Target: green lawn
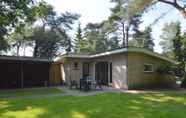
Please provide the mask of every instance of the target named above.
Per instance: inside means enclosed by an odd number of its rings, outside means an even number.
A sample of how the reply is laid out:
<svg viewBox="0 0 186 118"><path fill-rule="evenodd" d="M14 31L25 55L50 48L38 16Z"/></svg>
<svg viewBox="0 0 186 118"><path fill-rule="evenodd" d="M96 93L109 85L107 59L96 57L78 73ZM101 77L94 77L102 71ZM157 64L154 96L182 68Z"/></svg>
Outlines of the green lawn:
<svg viewBox="0 0 186 118"><path fill-rule="evenodd" d="M0 100L0 118L186 118L186 94L179 93L168 93L146 94L128 94L110 93L105 94L101 94L96 96L80 97L74 97L70 96L62 97L49 98L39 99L23 99L9 100L3 99L5 100Z"/></svg>
<svg viewBox="0 0 186 118"><path fill-rule="evenodd" d="M61 93L62 91L56 88L29 88L27 89L22 89L8 90L0 90L0 98L5 97L14 97L29 96L44 95L52 94Z"/></svg>

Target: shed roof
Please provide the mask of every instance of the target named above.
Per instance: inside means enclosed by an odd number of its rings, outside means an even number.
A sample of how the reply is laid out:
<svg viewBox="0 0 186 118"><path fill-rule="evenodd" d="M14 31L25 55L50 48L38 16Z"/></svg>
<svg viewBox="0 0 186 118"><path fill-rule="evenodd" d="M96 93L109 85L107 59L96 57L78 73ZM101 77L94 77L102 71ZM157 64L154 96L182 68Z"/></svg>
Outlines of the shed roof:
<svg viewBox="0 0 186 118"><path fill-rule="evenodd" d="M19 61L26 61L39 62L46 62L50 63L53 61L48 59L42 58L36 58L30 57L16 56L8 56L0 55L0 60L6 60Z"/></svg>
<svg viewBox="0 0 186 118"><path fill-rule="evenodd" d="M116 54L131 52L141 53L149 55L154 57L159 58L166 61L173 63L175 63L175 61L164 56L158 53L142 48L133 47L129 47L127 48L123 48L114 50L101 53L90 55L74 54L68 54L62 55L54 59L54 61L58 61L64 58L75 58L88 59L100 57L105 56Z"/></svg>

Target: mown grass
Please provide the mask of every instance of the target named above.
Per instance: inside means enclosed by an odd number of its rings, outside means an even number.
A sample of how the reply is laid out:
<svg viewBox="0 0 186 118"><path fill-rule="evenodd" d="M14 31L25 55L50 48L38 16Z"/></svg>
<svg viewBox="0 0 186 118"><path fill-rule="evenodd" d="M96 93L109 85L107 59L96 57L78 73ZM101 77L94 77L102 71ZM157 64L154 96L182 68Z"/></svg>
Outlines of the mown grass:
<svg viewBox="0 0 186 118"><path fill-rule="evenodd" d="M36 99L18 99L12 100L14 99L8 100L4 99L0 100L0 118L185 118L186 108L186 94L178 93L180 94L174 93L167 93L159 92L161 93L141 94L133 94L125 93L127 94L111 93L101 94L94 96L79 97L67 96L50 98Z"/></svg>
<svg viewBox="0 0 186 118"><path fill-rule="evenodd" d="M29 96L45 95L52 94L62 93L62 91L56 88L26 88L28 89L23 89L7 90L0 90L0 98L12 97L16 97Z"/></svg>

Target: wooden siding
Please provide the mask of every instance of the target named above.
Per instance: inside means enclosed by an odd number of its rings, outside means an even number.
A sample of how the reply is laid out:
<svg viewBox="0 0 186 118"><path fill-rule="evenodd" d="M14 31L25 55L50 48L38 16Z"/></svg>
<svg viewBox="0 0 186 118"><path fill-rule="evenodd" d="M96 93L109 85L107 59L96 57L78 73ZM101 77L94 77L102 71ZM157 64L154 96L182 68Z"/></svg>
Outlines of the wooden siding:
<svg viewBox="0 0 186 118"><path fill-rule="evenodd" d="M56 63L52 64L52 65L50 69L50 85L52 86L61 85L62 83L62 75L61 64L57 64Z"/></svg>
<svg viewBox="0 0 186 118"><path fill-rule="evenodd" d="M158 67L164 64L170 64L170 63L161 59L151 56L142 53L138 53L130 52L132 53L128 53L128 69L127 76L129 88L138 88L155 87L159 86L161 87L165 87L175 85L175 80L173 76L169 75L164 75L160 74L157 72L156 71ZM144 64L152 64L153 66L154 72L144 72Z"/></svg>

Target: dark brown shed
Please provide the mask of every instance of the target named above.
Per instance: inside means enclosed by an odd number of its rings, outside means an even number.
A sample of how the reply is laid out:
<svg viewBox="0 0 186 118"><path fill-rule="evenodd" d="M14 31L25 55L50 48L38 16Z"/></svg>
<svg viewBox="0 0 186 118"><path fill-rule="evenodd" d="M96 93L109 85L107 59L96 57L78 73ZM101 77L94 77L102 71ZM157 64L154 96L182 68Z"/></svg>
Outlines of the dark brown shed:
<svg viewBox="0 0 186 118"><path fill-rule="evenodd" d="M30 57L24 57L6 56L0 56L0 89L20 88L36 87L49 86L50 86L51 76L51 69L50 71L53 62L47 59L34 58Z"/></svg>

